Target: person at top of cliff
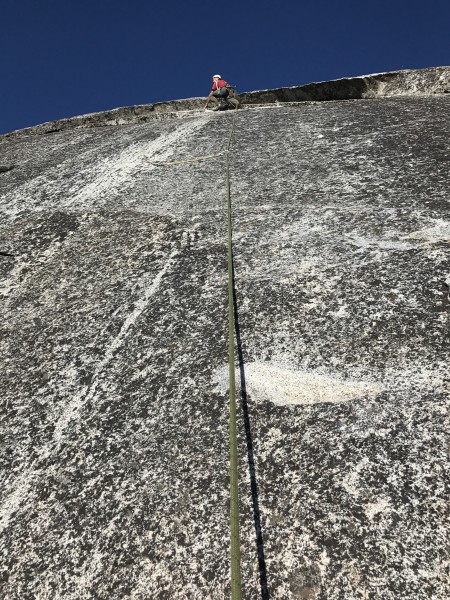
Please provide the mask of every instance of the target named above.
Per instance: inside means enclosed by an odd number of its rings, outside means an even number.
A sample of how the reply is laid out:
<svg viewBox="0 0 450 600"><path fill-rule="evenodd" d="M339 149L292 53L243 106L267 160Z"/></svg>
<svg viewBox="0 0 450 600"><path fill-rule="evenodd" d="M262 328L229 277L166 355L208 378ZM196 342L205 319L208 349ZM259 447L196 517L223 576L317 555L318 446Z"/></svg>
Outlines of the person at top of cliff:
<svg viewBox="0 0 450 600"><path fill-rule="evenodd" d="M227 109L228 107L238 108L239 103L236 97L236 94L234 90L226 81L222 79L221 75L217 74L212 77L213 82L211 90L206 100L205 109L207 109L210 101L213 100L216 105L213 110Z"/></svg>

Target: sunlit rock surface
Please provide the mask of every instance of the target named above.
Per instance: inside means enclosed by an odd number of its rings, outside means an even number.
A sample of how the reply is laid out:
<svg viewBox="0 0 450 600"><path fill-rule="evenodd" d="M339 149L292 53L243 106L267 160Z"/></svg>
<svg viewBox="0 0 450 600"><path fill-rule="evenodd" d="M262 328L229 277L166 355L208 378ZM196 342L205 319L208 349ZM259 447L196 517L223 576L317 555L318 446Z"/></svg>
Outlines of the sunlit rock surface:
<svg viewBox="0 0 450 600"><path fill-rule="evenodd" d="M213 154L223 149L234 114L197 112L193 106L139 123L133 120L140 107L124 109L123 125L80 117L63 125L49 124L0 138L1 376L0 597L7 599L221 599L229 596L226 200L224 159L166 167L150 164ZM237 309L243 368L236 378L246 384L244 415L239 411L243 597L250 599L445 599L449 597L449 350L450 220L449 215L450 95L445 94L449 69L427 69L430 84L410 95L412 81L423 81L424 71L412 72L402 89L399 77L378 76L396 84L398 97L281 104L267 98L238 112L231 162Z"/></svg>

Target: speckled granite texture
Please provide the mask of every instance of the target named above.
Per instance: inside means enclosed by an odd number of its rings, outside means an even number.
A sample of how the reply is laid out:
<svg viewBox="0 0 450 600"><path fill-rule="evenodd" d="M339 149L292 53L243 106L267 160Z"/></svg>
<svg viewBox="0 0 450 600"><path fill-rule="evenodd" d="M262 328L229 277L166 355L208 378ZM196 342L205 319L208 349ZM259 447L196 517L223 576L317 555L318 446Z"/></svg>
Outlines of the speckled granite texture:
<svg viewBox="0 0 450 600"><path fill-rule="evenodd" d="M211 154L222 148L234 114L193 112L171 119L109 127L81 128L0 138L0 183L1 373L0 598L7 600L84 600L225 599L229 595L226 204L224 161L213 160L168 168L151 166L145 158L164 161ZM374 600L446 600L449 596L449 351L450 219L449 214L450 94L252 107L238 112L234 150L231 160L237 309L246 393L244 411L239 410L243 597L247 599Z"/></svg>

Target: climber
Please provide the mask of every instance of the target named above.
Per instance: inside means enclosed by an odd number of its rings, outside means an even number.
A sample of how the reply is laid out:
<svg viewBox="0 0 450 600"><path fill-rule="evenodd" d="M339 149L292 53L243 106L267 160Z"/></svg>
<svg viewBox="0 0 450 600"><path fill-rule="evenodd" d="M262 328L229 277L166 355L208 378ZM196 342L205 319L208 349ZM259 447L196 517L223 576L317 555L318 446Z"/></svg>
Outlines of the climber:
<svg viewBox="0 0 450 600"><path fill-rule="evenodd" d="M212 110L228 109L230 107L238 109L239 103L236 96L235 89L222 79L220 75L214 75L212 78L213 82L211 91L206 101L205 108L207 110L210 100L215 100L213 101L218 104Z"/></svg>

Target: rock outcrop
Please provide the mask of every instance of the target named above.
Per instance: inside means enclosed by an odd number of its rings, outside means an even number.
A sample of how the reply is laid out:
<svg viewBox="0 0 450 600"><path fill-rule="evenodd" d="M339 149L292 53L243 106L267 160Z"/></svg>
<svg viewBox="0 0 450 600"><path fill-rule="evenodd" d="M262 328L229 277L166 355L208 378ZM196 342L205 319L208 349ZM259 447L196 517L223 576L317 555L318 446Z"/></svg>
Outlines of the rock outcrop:
<svg viewBox="0 0 450 600"><path fill-rule="evenodd" d="M224 145L234 113L204 113L194 99L69 119L0 137L1 167L0 295L2 304L0 565L0 596L6 600L182 599L227 598L229 589L228 522L227 294L225 172L222 158L167 167L149 164L214 154ZM450 223L449 216L449 67L357 78L245 95L247 109L238 112L231 162L237 311L240 348L238 372L244 393L239 422L243 594L245 598L347 600L363 598L417 600L448 598L449 348Z"/></svg>
<svg viewBox="0 0 450 600"><path fill-rule="evenodd" d="M420 70L407 70L376 74L289 87L240 93L241 101L246 105L258 105L299 102L345 100L368 98L410 96L427 96L438 94L450 93L450 67L436 67ZM58 132L65 129L145 123L157 119L184 117L187 111L204 109L205 98L189 98L180 100L118 108L106 111L57 120L6 134L7 137Z"/></svg>

